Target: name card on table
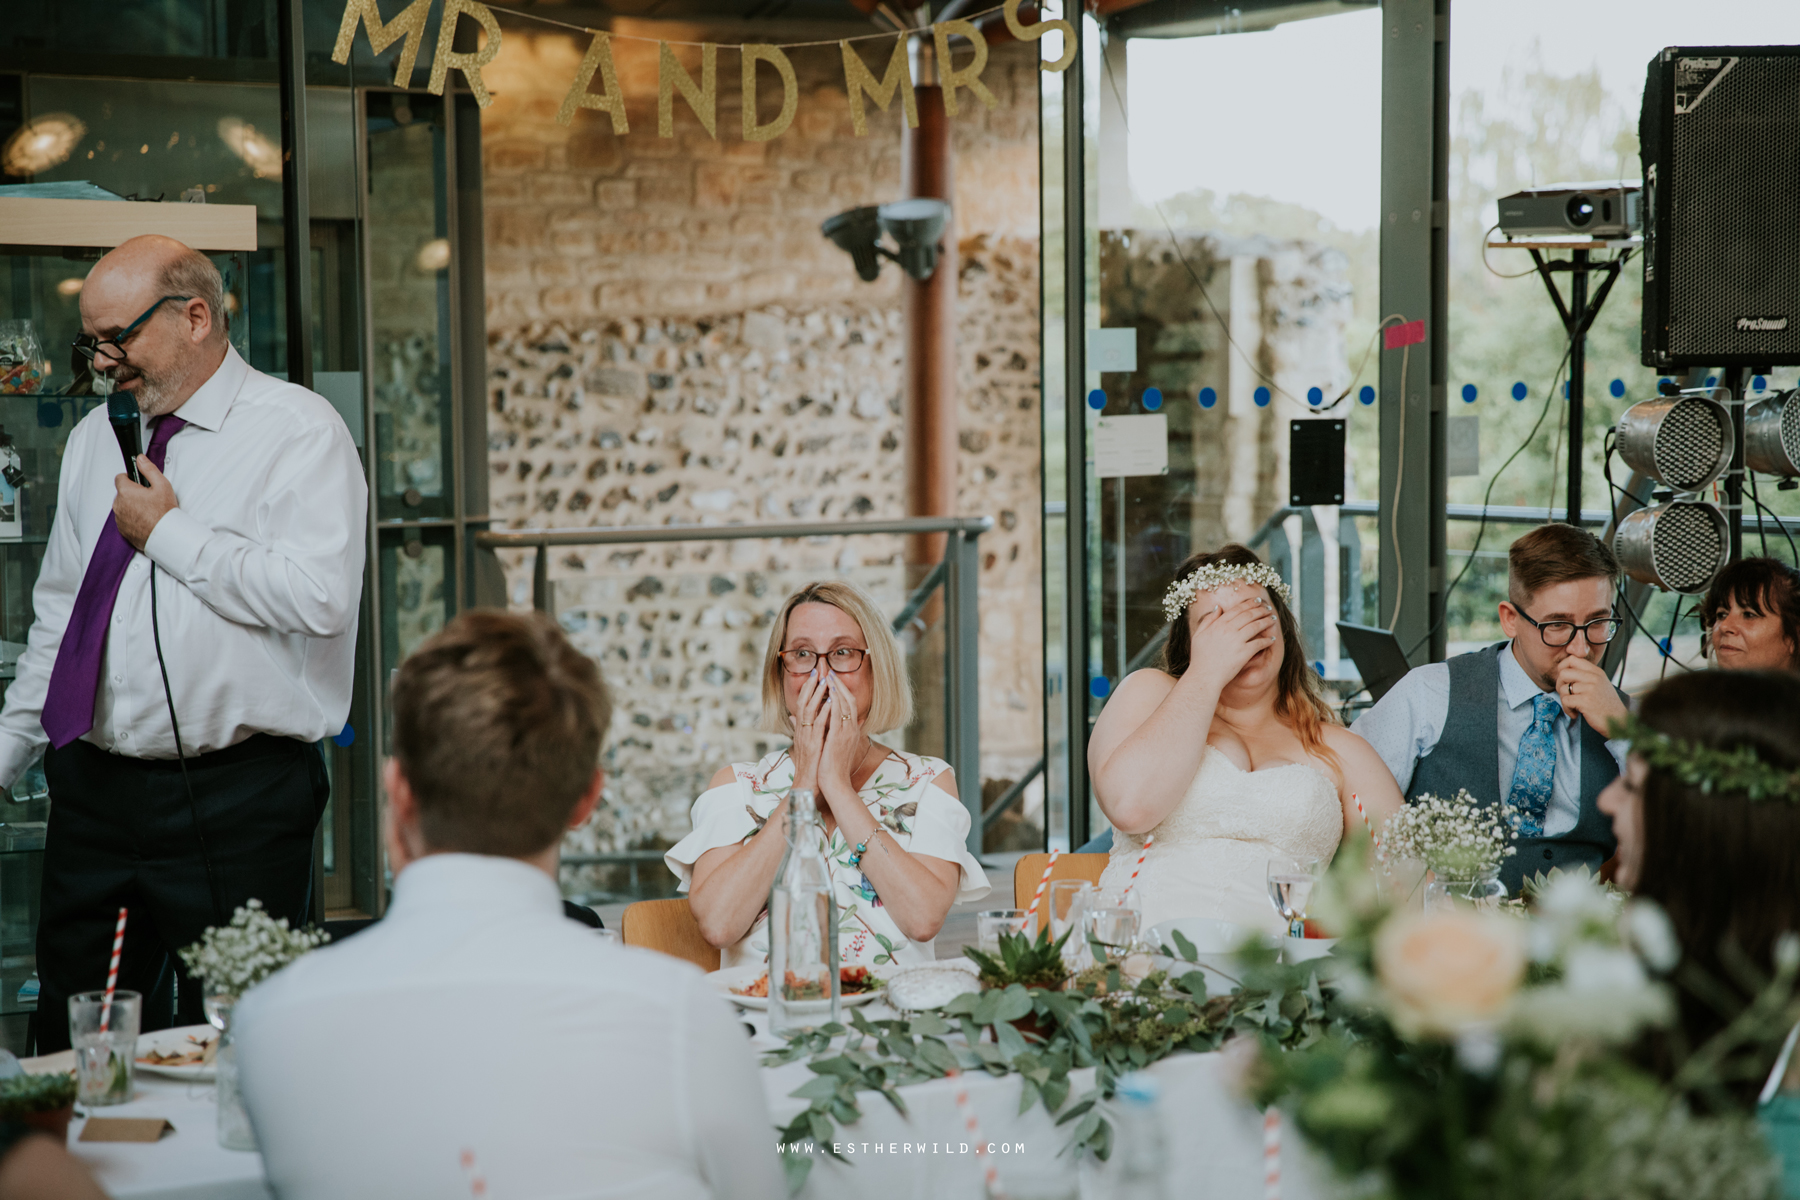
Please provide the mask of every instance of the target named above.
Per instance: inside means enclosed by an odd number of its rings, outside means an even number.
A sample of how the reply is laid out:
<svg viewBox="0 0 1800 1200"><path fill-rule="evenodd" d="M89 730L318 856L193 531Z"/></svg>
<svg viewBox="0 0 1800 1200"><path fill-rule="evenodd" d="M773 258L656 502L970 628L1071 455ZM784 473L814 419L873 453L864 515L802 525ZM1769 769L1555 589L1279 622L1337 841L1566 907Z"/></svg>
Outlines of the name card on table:
<svg viewBox="0 0 1800 1200"><path fill-rule="evenodd" d="M164 1118L124 1118L90 1117L85 1125L77 1141L87 1142L153 1143L175 1132L174 1126Z"/></svg>
<svg viewBox="0 0 1800 1200"><path fill-rule="evenodd" d="M1164 413L1102 417L1096 419L1093 436L1095 470L1098 478L1166 475L1168 468L1167 418Z"/></svg>

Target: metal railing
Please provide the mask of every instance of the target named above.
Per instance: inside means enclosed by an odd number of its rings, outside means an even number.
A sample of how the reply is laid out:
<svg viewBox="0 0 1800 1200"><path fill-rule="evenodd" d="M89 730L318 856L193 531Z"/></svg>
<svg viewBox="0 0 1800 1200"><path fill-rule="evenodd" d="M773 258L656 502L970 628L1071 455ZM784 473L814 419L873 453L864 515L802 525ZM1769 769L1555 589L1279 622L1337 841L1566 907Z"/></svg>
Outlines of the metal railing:
<svg viewBox="0 0 1800 1200"><path fill-rule="evenodd" d="M893 622L896 634L912 623L940 586L944 592L946 758L957 778L962 799L972 818L967 842L972 853L980 854L985 827L981 805L979 729L979 537L994 527L992 517L920 517L889 520L766 524L634 526L551 529L490 530L473 533L474 544L482 550L533 549L533 606L549 614L554 604L548 572L550 547L564 546L638 545L656 543L835 538L860 535L946 535L945 555L913 592ZM567 856L567 865L632 864L635 882L636 863L662 854L654 851L629 851L612 854Z"/></svg>

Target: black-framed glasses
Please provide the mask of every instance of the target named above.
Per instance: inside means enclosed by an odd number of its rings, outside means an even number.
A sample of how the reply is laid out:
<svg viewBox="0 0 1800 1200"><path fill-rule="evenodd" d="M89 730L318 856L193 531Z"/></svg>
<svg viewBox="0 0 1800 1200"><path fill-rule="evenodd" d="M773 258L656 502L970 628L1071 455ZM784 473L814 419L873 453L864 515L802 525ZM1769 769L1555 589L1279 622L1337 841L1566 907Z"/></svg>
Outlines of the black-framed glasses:
<svg viewBox="0 0 1800 1200"><path fill-rule="evenodd" d="M1581 630L1589 645L1606 645L1615 637L1622 623L1618 618L1598 619L1582 624L1565 621L1538 622L1520 609L1517 613L1538 631L1542 640L1547 646L1559 648L1571 644L1577 630Z"/></svg>
<svg viewBox="0 0 1800 1200"><path fill-rule="evenodd" d="M178 295L168 295L163 297L112 338L98 339L86 334L79 335L73 342L73 350L101 369L110 369L124 363L126 356L124 343L136 333L167 301L190 301L192 296Z"/></svg>
<svg viewBox="0 0 1800 1200"><path fill-rule="evenodd" d="M812 671L823 659L831 671L838 674L854 673L861 668L869 653L866 649L850 647L837 647L822 656L809 648L779 652L778 656L787 672L794 675L803 675Z"/></svg>

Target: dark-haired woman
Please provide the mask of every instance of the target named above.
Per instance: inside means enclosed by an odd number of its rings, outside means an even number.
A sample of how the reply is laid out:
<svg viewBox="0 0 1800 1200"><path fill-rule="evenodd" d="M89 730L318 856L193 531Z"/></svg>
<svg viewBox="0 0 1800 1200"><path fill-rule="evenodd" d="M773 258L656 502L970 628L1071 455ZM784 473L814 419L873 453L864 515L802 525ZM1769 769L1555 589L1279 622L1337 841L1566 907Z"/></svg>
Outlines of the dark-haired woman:
<svg viewBox="0 0 1800 1200"><path fill-rule="evenodd" d="M1180 567L1163 603L1172 625L1162 668L1141 670L1126 678L1100 715L1090 742L1089 759L1098 801L1117 832L1102 886L1125 886L1150 835L1156 836L1138 880L1145 927L1178 917L1212 917L1275 933L1286 929L1266 894L1269 859L1330 860L1343 834L1360 822L1353 796L1377 824L1401 805L1400 791L1380 758L1366 742L1337 723L1306 661L1281 577L1243 546L1229 545L1214 553L1193 555Z"/></svg>
<svg viewBox="0 0 1800 1200"><path fill-rule="evenodd" d="M1641 700L1638 713L1640 728L1624 771L1599 797L1598 804L1611 818L1619 844L1616 883L1659 904L1671 920L1685 960L1727 987L1737 976L1728 962L1741 955L1765 974L1772 972L1775 943L1785 932L1800 931L1800 753L1800 676L1784 671L1706 671L1669 678ZM1696 1046L1721 1028L1729 1016L1684 993L1681 1025L1690 1045ZM1750 748L1756 763L1725 764L1714 753Z"/></svg>
<svg viewBox="0 0 1800 1200"><path fill-rule="evenodd" d="M1800 572L1776 559L1752 556L1727 565L1715 577L1700 608L1707 655L1717 667L1727 670L1800 669Z"/></svg>

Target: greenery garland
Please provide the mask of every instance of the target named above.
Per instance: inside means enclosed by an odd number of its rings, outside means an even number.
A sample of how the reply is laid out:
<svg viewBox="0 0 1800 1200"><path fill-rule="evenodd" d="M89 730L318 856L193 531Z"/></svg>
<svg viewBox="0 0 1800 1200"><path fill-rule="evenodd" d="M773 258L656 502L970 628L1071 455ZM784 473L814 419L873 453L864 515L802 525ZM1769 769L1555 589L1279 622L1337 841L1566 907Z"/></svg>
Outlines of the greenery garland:
<svg viewBox="0 0 1800 1200"><path fill-rule="evenodd" d="M1769 800L1800 801L1800 772L1779 768L1763 761L1752 746L1741 745L1728 750L1717 749L1661 733L1631 714L1612 723L1611 738L1629 740L1631 753L1643 759L1650 768L1667 773L1684 784L1709 795L1742 795L1754 803Z"/></svg>
<svg viewBox="0 0 1800 1200"><path fill-rule="evenodd" d="M1327 1020L1327 998L1320 986L1317 960L1294 966L1279 965L1272 950L1246 951L1241 982L1229 995L1208 996L1204 974L1196 968L1178 975L1160 969L1131 984L1114 964L1091 967L1059 990L1013 984L960 995L935 1012L875 1021L852 1009L847 1027L837 1022L787 1037L788 1045L763 1057L763 1066L806 1060L815 1077L790 1094L808 1101L809 1107L777 1131L782 1144L811 1141L818 1150L849 1163L832 1149L836 1126L855 1124L862 1116L858 1094L877 1091L903 1116L908 1111L897 1088L966 1071L1022 1077L1021 1113L1040 1101L1059 1126L1074 1124L1067 1150L1092 1150L1102 1161L1111 1154L1113 1130L1099 1103L1113 1098L1118 1079L1180 1051L1215 1051L1229 1033L1241 1029L1283 1046L1304 1045L1322 1036ZM813 1165L810 1154L783 1154L790 1192L798 1192ZM1179 967L1196 963L1196 948L1177 932L1175 950L1162 949ZM1071 1070L1096 1068L1094 1087L1071 1102ZM841 1050L832 1053L833 1040L847 1034Z"/></svg>

